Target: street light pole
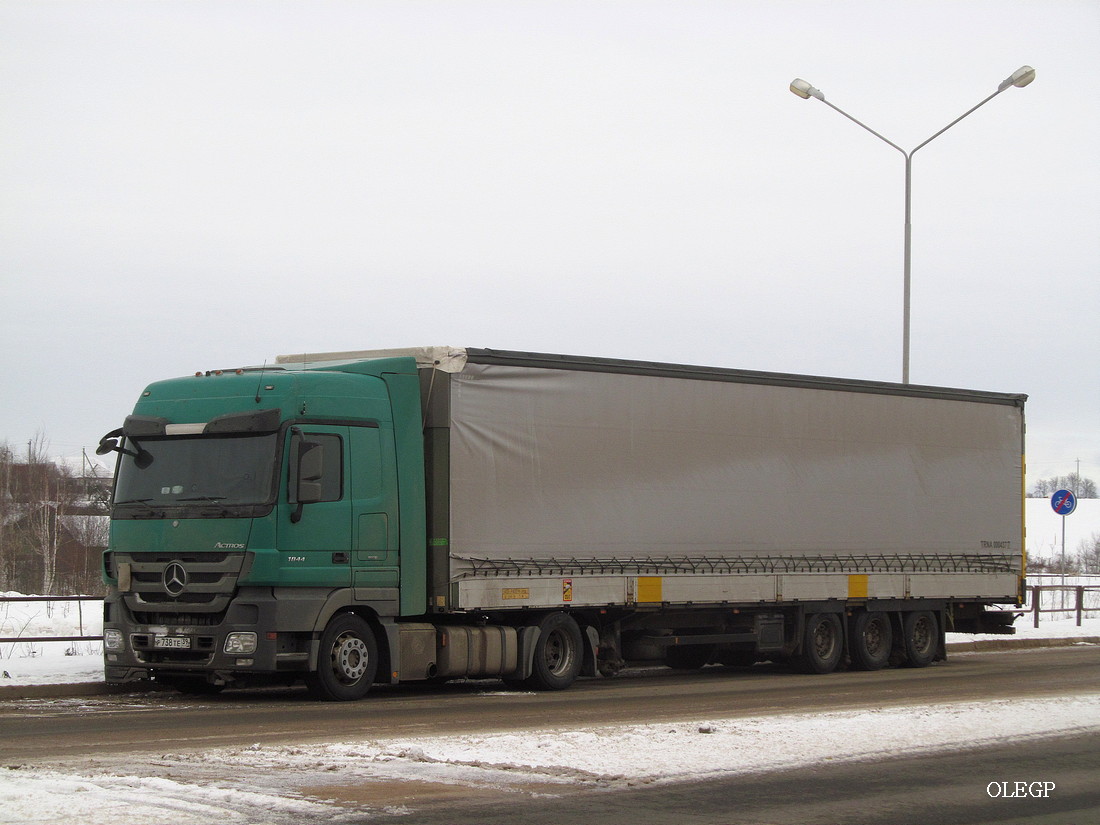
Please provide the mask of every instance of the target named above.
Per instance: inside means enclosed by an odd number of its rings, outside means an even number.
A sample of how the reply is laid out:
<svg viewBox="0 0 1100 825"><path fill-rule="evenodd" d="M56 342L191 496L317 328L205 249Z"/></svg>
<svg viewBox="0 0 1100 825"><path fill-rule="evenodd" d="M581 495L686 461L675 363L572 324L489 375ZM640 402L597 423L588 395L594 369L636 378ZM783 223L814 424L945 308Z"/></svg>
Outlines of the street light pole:
<svg viewBox="0 0 1100 825"><path fill-rule="evenodd" d="M790 84L790 91L803 99L816 98L878 138L901 153L905 160L905 181L903 309L902 376L902 383L909 384L910 342L911 256L911 207L912 157L917 151L1001 93L1011 87L1023 88L1035 79L1036 71L1031 67L1025 65L1001 82L996 91L908 152L898 145L830 102L824 97L823 93L804 80L797 78Z"/></svg>

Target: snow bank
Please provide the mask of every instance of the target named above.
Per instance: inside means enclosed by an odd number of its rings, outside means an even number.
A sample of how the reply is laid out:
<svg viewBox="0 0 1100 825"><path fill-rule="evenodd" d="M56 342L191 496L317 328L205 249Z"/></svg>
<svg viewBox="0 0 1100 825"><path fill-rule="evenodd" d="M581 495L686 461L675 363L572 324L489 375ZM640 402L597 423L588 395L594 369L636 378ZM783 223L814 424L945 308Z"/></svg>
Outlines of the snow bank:
<svg viewBox="0 0 1100 825"><path fill-rule="evenodd" d="M521 769L526 777L534 775L544 782L604 784L696 780L722 775L764 772L830 761L866 760L949 748L972 747L1006 738L1020 739L1066 732L1100 730L1100 695L1089 695L1068 703L1063 696L1056 699L959 703L852 711L816 712L672 723L605 727L390 741L379 747L380 758L489 771Z"/></svg>
<svg viewBox="0 0 1100 825"><path fill-rule="evenodd" d="M312 821L340 822L331 807L322 803L236 789L194 785L156 777L122 776L74 776L57 773L16 770L0 777L0 820L11 825L70 822L86 825L117 825L121 823L143 823L147 825L208 825L215 822L231 825L295 825Z"/></svg>

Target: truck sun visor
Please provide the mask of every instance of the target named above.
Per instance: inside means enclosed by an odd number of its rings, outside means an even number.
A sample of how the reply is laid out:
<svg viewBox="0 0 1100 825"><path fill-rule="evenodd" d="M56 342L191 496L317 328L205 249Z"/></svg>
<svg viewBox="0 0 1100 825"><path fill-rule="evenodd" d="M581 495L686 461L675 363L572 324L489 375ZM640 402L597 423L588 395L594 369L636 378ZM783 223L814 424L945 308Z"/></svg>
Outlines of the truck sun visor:
<svg viewBox="0 0 1100 825"><path fill-rule="evenodd" d="M140 415L129 415L124 419L123 434L129 438L152 437L164 435L169 422L166 418Z"/></svg>
<svg viewBox="0 0 1100 825"><path fill-rule="evenodd" d="M265 410L226 414L215 418L205 425L202 433L209 435L231 433L268 433L277 431L280 424L280 412L278 408Z"/></svg>

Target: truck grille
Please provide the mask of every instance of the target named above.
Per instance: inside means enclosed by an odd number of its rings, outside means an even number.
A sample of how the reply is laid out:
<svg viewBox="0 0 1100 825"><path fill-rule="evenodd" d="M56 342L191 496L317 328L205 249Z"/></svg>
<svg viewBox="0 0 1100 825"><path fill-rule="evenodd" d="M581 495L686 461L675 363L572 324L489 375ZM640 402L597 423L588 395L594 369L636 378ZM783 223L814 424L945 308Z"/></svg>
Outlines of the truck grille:
<svg viewBox="0 0 1100 825"><path fill-rule="evenodd" d="M114 553L112 562L116 572L123 565L130 565L130 589L122 593L122 600L138 622L150 624L162 623L171 624L210 625L218 624L235 592L247 556L244 552L172 555L163 553Z"/></svg>

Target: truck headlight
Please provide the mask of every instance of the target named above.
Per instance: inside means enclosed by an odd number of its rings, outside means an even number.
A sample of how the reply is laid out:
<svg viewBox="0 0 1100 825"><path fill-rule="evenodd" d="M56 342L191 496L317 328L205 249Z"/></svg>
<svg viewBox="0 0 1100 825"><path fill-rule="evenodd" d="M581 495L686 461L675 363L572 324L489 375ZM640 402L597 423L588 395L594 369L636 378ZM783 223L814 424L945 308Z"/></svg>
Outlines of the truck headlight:
<svg viewBox="0 0 1100 825"><path fill-rule="evenodd" d="M105 649L112 650L122 650L124 647L124 638L121 630L108 628L103 630L103 640Z"/></svg>
<svg viewBox="0 0 1100 825"><path fill-rule="evenodd" d="M224 647L224 653L232 655L249 655L255 653L257 646L257 634L254 632L234 632L227 635Z"/></svg>

